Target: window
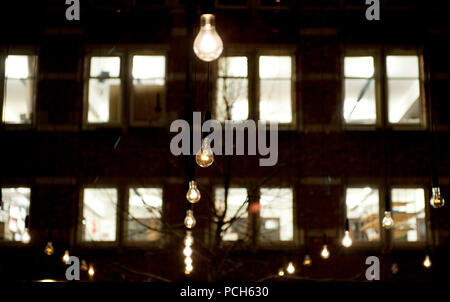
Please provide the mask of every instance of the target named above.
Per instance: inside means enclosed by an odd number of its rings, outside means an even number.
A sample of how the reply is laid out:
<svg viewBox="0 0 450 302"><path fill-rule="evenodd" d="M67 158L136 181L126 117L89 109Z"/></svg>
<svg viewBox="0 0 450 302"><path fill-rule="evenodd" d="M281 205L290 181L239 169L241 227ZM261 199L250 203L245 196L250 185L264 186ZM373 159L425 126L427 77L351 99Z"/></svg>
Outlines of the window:
<svg viewBox="0 0 450 302"><path fill-rule="evenodd" d="M220 57L218 64L219 67L218 72L217 86L216 93L216 106L215 110L216 118L221 121L228 120L247 120L249 112L248 91L248 70L247 57Z"/></svg>
<svg viewBox="0 0 450 302"><path fill-rule="evenodd" d="M289 188L260 188L260 209L259 238L260 242L289 241L293 241L293 190Z"/></svg>
<svg viewBox="0 0 450 302"><path fill-rule="evenodd" d="M386 64L388 92L388 111L389 123L412 124L420 124L422 121L422 105L420 89L419 58L418 56L386 56Z"/></svg>
<svg viewBox="0 0 450 302"><path fill-rule="evenodd" d="M2 201L0 209L0 241L21 241L25 231L25 218L29 215L30 201L30 188L20 187L14 188L1 188L2 197Z"/></svg>
<svg viewBox="0 0 450 302"><path fill-rule="evenodd" d="M347 188L346 193L346 203L347 219L349 220L350 234L354 241L367 242L372 241L376 241L380 239L379 203L379 194L378 189L369 187L363 188Z"/></svg>
<svg viewBox="0 0 450 302"><path fill-rule="evenodd" d="M162 210L162 188L130 188L129 191L128 214L127 229L127 241L155 241L160 238Z"/></svg>
<svg viewBox="0 0 450 302"><path fill-rule="evenodd" d="M225 224L223 227L223 235L222 237L224 241L233 241L247 238L249 232L248 225L248 215L246 202L247 200L247 189L243 188L228 188L227 209L225 215ZM219 215L223 215L225 208L225 188L215 188L215 202L216 210ZM238 218L234 221L231 225L226 223L234 217Z"/></svg>
<svg viewBox="0 0 450 302"><path fill-rule="evenodd" d="M344 91L345 95L344 100L344 118L347 123L368 124L375 124L377 119L376 108L375 77L374 58L370 56L362 57L344 57Z"/></svg>
<svg viewBox="0 0 450 302"><path fill-rule="evenodd" d="M425 209L425 198L424 189L420 188L396 188L391 191L392 208L394 223L393 231L394 241L401 242L405 242L426 241Z"/></svg>
<svg viewBox="0 0 450 302"><path fill-rule="evenodd" d="M17 124L30 124L32 120L33 104L37 61L36 56L18 55L8 55L5 60L5 77L3 101L3 109L2 120L4 123Z"/></svg>
<svg viewBox="0 0 450 302"><path fill-rule="evenodd" d="M90 64L89 82L88 93L88 106L87 119L88 123L100 123L119 122L120 118L121 83L120 77L121 73L121 62L120 57L90 57Z"/></svg>
<svg viewBox="0 0 450 302"><path fill-rule="evenodd" d="M83 196L83 205L82 236L83 241L116 241L116 224L117 202L117 189L108 189L104 188L100 189L94 188L85 188Z"/></svg>
<svg viewBox="0 0 450 302"><path fill-rule="evenodd" d="M259 56L259 88L259 119L265 121L272 121L282 123L292 123L292 117L292 58L289 56Z"/></svg>
<svg viewBox="0 0 450 302"><path fill-rule="evenodd" d="M165 87L166 61L165 56L157 55L134 55L132 62L132 81L133 85L132 94L133 103L132 112L132 122L135 124L146 124L150 123L161 122L164 117L164 111Z"/></svg>

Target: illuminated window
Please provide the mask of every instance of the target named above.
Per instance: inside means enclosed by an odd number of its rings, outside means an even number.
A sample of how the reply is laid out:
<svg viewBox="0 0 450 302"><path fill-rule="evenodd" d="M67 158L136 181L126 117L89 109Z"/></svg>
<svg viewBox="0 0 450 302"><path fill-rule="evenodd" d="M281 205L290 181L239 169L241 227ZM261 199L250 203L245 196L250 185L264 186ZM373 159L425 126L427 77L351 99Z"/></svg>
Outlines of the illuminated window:
<svg viewBox="0 0 450 302"><path fill-rule="evenodd" d="M89 82L88 93L88 106L87 119L88 123L100 123L119 122L120 118L121 88L121 79L120 81L121 70L120 66L121 62L120 57L90 57L90 64Z"/></svg>
<svg viewBox="0 0 450 302"><path fill-rule="evenodd" d="M260 56L259 59L259 115L260 120L267 121L272 121L282 123L292 123L292 116L292 58L289 56Z"/></svg>
<svg viewBox="0 0 450 302"><path fill-rule="evenodd" d="M83 206L82 237L83 241L115 241L116 237L117 189L100 189L88 188L84 189L83 200Z"/></svg>
<svg viewBox="0 0 450 302"><path fill-rule="evenodd" d="M260 219L259 238L260 242L289 241L293 241L293 190L289 188L260 188L260 207L259 211L260 215Z"/></svg>
<svg viewBox="0 0 450 302"><path fill-rule="evenodd" d="M5 60L5 73L4 96L2 121L5 123L16 124L30 124L32 120L33 104L35 82L36 68L37 61L36 56L16 55L8 55Z"/></svg>
<svg viewBox="0 0 450 302"><path fill-rule="evenodd" d="M247 197L247 189L243 188L229 188L228 193L225 216L222 237L224 241L234 241L240 239L246 239L248 235L248 226ZM225 208L225 188L215 188L215 202L216 210L219 215L223 215ZM230 224L231 219L236 219Z"/></svg>
<svg viewBox="0 0 450 302"><path fill-rule="evenodd" d="M155 241L160 238L162 210L162 188L130 188L129 191L128 215L127 228L127 239L130 241Z"/></svg>
<svg viewBox="0 0 450 302"><path fill-rule="evenodd" d="M412 242L419 241L425 241L426 237L425 210L425 198L424 189L420 188L395 188L397 189L392 189L391 194L393 216L394 222L394 228L393 232L394 236L394 241Z"/></svg>
<svg viewBox="0 0 450 302"><path fill-rule="evenodd" d="M362 57L344 57L344 89L345 93L344 102L344 116L346 123L367 124L375 124L377 119L376 108L375 77L374 58L370 56L366 56Z"/></svg>
<svg viewBox="0 0 450 302"><path fill-rule="evenodd" d="M133 104L132 114L134 123L141 123L146 124L156 122L161 122L162 118L164 118L165 82L166 68L166 60L165 56L157 55L133 55L132 76L133 88L132 92Z"/></svg>
<svg viewBox="0 0 450 302"><path fill-rule="evenodd" d="M0 241L21 241L25 230L25 218L29 215L30 199L30 188L19 187L15 188L1 188L2 197L2 201L0 209Z"/></svg>
<svg viewBox="0 0 450 302"><path fill-rule="evenodd" d="M422 105L420 89L419 56L386 56L386 65L388 89L388 107L389 123L412 124L418 124L422 122Z"/></svg>
<svg viewBox="0 0 450 302"><path fill-rule="evenodd" d="M380 239L379 205L379 194L378 189L367 187L365 188L347 188L346 193L346 205L347 217L349 221L350 233L351 236L354 241L375 241Z"/></svg>
<svg viewBox="0 0 450 302"><path fill-rule="evenodd" d="M247 57L220 57L218 67L219 65L216 94L216 105L215 109L216 119L223 121L226 120L247 120L249 111L248 92L248 70Z"/></svg>

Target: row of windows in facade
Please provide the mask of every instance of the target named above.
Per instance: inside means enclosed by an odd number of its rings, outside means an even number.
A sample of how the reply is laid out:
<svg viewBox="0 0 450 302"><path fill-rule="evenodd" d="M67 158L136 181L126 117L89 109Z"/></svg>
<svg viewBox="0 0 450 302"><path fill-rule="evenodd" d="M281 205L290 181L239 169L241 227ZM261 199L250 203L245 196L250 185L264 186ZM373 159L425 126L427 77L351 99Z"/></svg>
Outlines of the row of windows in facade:
<svg viewBox="0 0 450 302"><path fill-rule="evenodd" d="M164 214L163 207L163 189L159 187L134 187L128 189L127 204L119 207L117 188L83 188L80 235L82 242L111 242L117 240L117 229L118 218L123 220L126 240L132 242L154 242L160 239ZM294 240L294 194L292 188L259 188L259 203L251 203L247 208L248 192L247 188L231 187L228 193L228 201L225 214L224 188L216 188L214 192L216 214L220 216L224 215L223 239L226 241L249 240L250 219L257 217L259 221L257 234L259 242L288 242ZM393 188L391 192L392 212L395 223L392 233L394 242L418 242L426 240L425 192L423 188ZM381 239L379 190L375 187L349 187L346 191L346 211L350 224L350 233L355 242L375 242ZM23 187L2 188L2 205L0 211L0 241L20 241L25 231L25 218L29 215L30 201L30 188ZM231 219L235 219L232 224L227 224ZM121 215L121 208L126 215Z"/></svg>
<svg viewBox="0 0 450 302"><path fill-rule="evenodd" d="M343 119L347 124L375 125L380 123L382 109L387 107L387 121L391 124L424 125L423 77L421 55L403 55L369 56L344 56L344 82ZM154 125L163 124L165 116L166 72L166 55L136 55L132 54L129 61L122 56L90 56L87 61L87 73L85 77L85 100L84 121L89 124L109 123L114 124L120 123L122 116L121 109L124 96L130 99L131 122L136 125ZM295 123L294 92L293 88L294 64L293 56L272 56L223 56L219 59L216 77L216 94L214 110L215 118L219 120L245 120L250 118L287 124ZM31 123L32 119L34 91L37 67L37 56L8 55L5 60L5 80L3 98L3 122L12 124ZM249 68L249 61L258 66L256 75L252 74ZM249 93L249 87L257 87L255 93ZM380 70L384 64L386 70L382 74ZM124 95L124 87L128 88ZM250 114L251 110L258 113ZM122 72L125 67L127 72Z"/></svg>

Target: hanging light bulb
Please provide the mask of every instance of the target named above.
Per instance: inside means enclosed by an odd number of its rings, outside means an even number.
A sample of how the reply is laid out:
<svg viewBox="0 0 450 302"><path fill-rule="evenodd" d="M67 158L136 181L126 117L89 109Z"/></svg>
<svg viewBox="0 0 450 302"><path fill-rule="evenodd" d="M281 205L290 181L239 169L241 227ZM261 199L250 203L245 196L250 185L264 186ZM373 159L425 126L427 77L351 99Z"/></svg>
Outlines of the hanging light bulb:
<svg viewBox="0 0 450 302"><path fill-rule="evenodd" d="M220 37L217 33L215 29L215 16L212 14L202 14L200 22L200 30L196 38L195 37L193 48L195 53L200 60L207 62L211 62L219 57L223 50L223 43Z"/></svg>
<svg viewBox="0 0 450 302"><path fill-rule="evenodd" d="M191 247L188 246L184 248L183 252L184 256L189 257L191 257L192 253L193 252Z"/></svg>
<svg viewBox="0 0 450 302"><path fill-rule="evenodd" d="M204 168L209 166L213 163L214 159L214 155L210 146L208 138L204 138L202 142L202 144L201 148L196 155L196 161L199 166Z"/></svg>
<svg viewBox="0 0 450 302"><path fill-rule="evenodd" d="M398 264L394 262L391 267L391 270L392 274L397 274L399 270Z"/></svg>
<svg viewBox="0 0 450 302"><path fill-rule="evenodd" d="M44 250L45 254L49 255L49 256L53 254L54 253L54 249L51 241L49 241L46 246Z"/></svg>
<svg viewBox="0 0 450 302"><path fill-rule="evenodd" d="M69 252L70 251L66 250L63 257L62 256L62 260L65 264L66 263L68 262L70 258Z"/></svg>
<svg viewBox="0 0 450 302"><path fill-rule="evenodd" d="M201 196L200 192L197 187L196 181L195 180L191 180L189 183L189 188L186 195L187 200L191 203L196 203L200 200Z"/></svg>
<svg viewBox="0 0 450 302"><path fill-rule="evenodd" d="M193 211L191 210L187 210L186 215L184 222L185 226L189 229L193 228L196 224L196 220L193 214Z"/></svg>
<svg viewBox="0 0 450 302"><path fill-rule="evenodd" d="M187 231L187 236L186 234L184 242L185 246L192 246L194 242L194 239L191 233L191 231Z"/></svg>
<svg viewBox="0 0 450 302"><path fill-rule="evenodd" d="M328 249L326 244L324 244L320 254L323 259L328 259L330 255L330 253Z"/></svg>
<svg viewBox="0 0 450 302"><path fill-rule="evenodd" d="M342 240L342 245L347 248L351 246L352 244L352 240L349 233L349 221L350 220L346 219L345 226L345 232L344 236Z"/></svg>
<svg viewBox="0 0 450 302"><path fill-rule="evenodd" d="M284 271L281 267L278 272L278 276L282 277L283 276L285 275Z"/></svg>
<svg viewBox="0 0 450 302"><path fill-rule="evenodd" d="M289 262L287 267L286 270L288 274L293 274L295 272L295 268L292 262Z"/></svg>
<svg viewBox="0 0 450 302"><path fill-rule="evenodd" d="M93 264L89 264L88 274L90 278L94 278L93 277L95 273L95 271L93 265Z"/></svg>
<svg viewBox="0 0 450 302"><path fill-rule="evenodd" d="M303 265L306 266L311 266L312 264L312 260L309 254L307 253L304 257L303 261Z"/></svg>
<svg viewBox="0 0 450 302"><path fill-rule="evenodd" d="M28 228L25 228L24 234L22 236L22 241L24 244L28 244L29 243L31 239Z"/></svg>
<svg viewBox="0 0 450 302"><path fill-rule="evenodd" d="M186 265L185 272L186 275L189 275L193 270L193 266L191 265Z"/></svg>
<svg viewBox="0 0 450 302"><path fill-rule="evenodd" d="M391 214L391 211L385 211L385 215L382 221L382 226L387 229L391 229L393 227L394 223L394 221Z"/></svg>
<svg viewBox="0 0 450 302"><path fill-rule="evenodd" d="M80 267L82 271L87 271L88 269L87 262L83 259L81 262L81 263Z"/></svg>
<svg viewBox="0 0 450 302"><path fill-rule="evenodd" d="M192 265L193 261L191 257L187 257L186 256L185 261L186 266Z"/></svg>
<svg viewBox="0 0 450 302"><path fill-rule="evenodd" d="M443 199L440 192L440 188L437 186L433 186L432 191L432 195L430 201L431 206L434 208L440 208L444 206L445 202L444 197Z"/></svg>
<svg viewBox="0 0 450 302"><path fill-rule="evenodd" d="M423 266L427 269L431 267L432 263L428 254L425 257L424 261L423 262Z"/></svg>

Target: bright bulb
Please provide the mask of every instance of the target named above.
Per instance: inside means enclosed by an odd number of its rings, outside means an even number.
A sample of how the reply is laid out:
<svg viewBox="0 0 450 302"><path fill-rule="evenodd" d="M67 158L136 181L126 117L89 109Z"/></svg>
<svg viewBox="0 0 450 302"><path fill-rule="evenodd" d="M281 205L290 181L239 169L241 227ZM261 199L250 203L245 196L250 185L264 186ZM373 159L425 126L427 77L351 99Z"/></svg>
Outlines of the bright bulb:
<svg viewBox="0 0 450 302"><path fill-rule="evenodd" d="M88 268L87 264L85 260L83 260L81 261L81 265L80 267L82 271L87 271L88 269Z"/></svg>
<svg viewBox="0 0 450 302"><path fill-rule="evenodd" d="M22 241L24 244L28 244L29 243L31 239L28 228L25 228L25 229L24 233L22 237Z"/></svg>
<svg viewBox="0 0 450 302"><path fill-rule="evenodd" d="M185 261L186 266L192 266L193 261L191 257L187 257L186 256Z"/></svg>
<svg viewBox="0 0 450 302"><path fill-rule="evenodd" d="M54 249L51 241L49 241L46 246L44 250L45 253L50 256L51 255L54 253Z"/></svg>
<svg viewBox="0 0 450 302"><path fill-rule="evenodd" d="M91 278L93 277L95 273L94 268L92 264L89 265L88 273Z"/></svg>
<svg viewBox="0 0 450 302"><path fill-rule="evenodd" d="M223 43L220 37L217 33L215 29L215 16L212 14L203 14L201 17L201 25L200 30L196 38L195 37L193 48L195 53L199 59L208 62L210 62L218 58L221 54L223 50Z"/></svg>
<svg viewBox="0 0 450 302"><path fill-rule="evenodd" d="M311 266L312 264L312 260L309 254L306 254L303 260L303 265L306 266Z"/></svg>
<svg viewBox="0 0 450 302"><path fill-rule="evenodd" d="M295 272L295 268L292 262L289 262L287 267L286 269L287 273L292 274Z"/></svg>
<svg viewBox="0 0 450 302"><path fill-rule="evenodd" d="M186 216L184 222L185 226L190 229L194 227L196 224L196 220L193 214L193 211L191 210L187 210Z"/></svg>
<svg viewBox="0 0 450 302"><path fill-rule="evenodd" d="M212 164L214 160L214 156L211 147L210 147L208 138L205 138L202 143L202 146L200 151L196 154L196 158L195 158L198 165L203 168L208 167Z"/></svg>
<svg viewBox="0 0 450 302"><path fill-rule="evenodd" d="M63 257L62 256L62 260L65 264L66 263L68 262L70 258L69 252L70 251L66 250Z"/></svg>
<svg viewBox="0 0 450 302"><path fill-rule="evenodd" d="M189 247L185 247L183 251L184 256L189 257L191 257L192 253L193 252L191 247L187 246Z"/></svg>
<svg viewBox="0 0 450 302"><path fill-rule="evenodd" d="M391 229L392 228L394 224L394 220L393 219L390 211L385 211L385 215L382 221L382 226L387 229Z"/></svg>
<svg viewBox="0 0 450 302"><path fill-rule="evenodd" d="M193 266L191 265L186 265L185 272L186 275L189 275L193 270Z"/></svg>
<svg viewBox="0 0 450 302"><path fill-rule="evenodd" d="M429 268L431 267L432 263L430 259L429 255L426 255L426 256L423 262L423 266L428 269Z"/></svg>
<svg viewBox="0 0 450 302"><path fill-rule="evenodd" d="M330 255L330 253L327 247L327 245L323 245L323 247L320 254L323 259L328 259Z"/></svg>
<svg viewBox="0 0 450 302"><path fill-rule="evenodd" d="M192 246L194 242L194 240L193 236L192 236L190 231L188 231L184 241L185 246Z"/></svg>
<svg viewBox="0 0 450 302"><path fill-rule="evenodd" d="M439 187L433 187L432 190L432 196L430 200L430 203L433 208L440 208L444 206L445 202L444 198L442 198Z"/></svg>
<svg viewBox="0 0 450 302"><path fill-rule="evenodd" d="M342 240L342 245L347 248L351 246L352 244L352 240L349 234L349 231L345 231L345 234Z"/></svg>
<svg viewBox="0 0 450 302"><path fill-rule="evenodd" d="M197 187L196 183L197 182L193 180L189 182L189 188L186 195L187 200L191 203L196 203L200 200L201 196L200 192Z"/></svg>

